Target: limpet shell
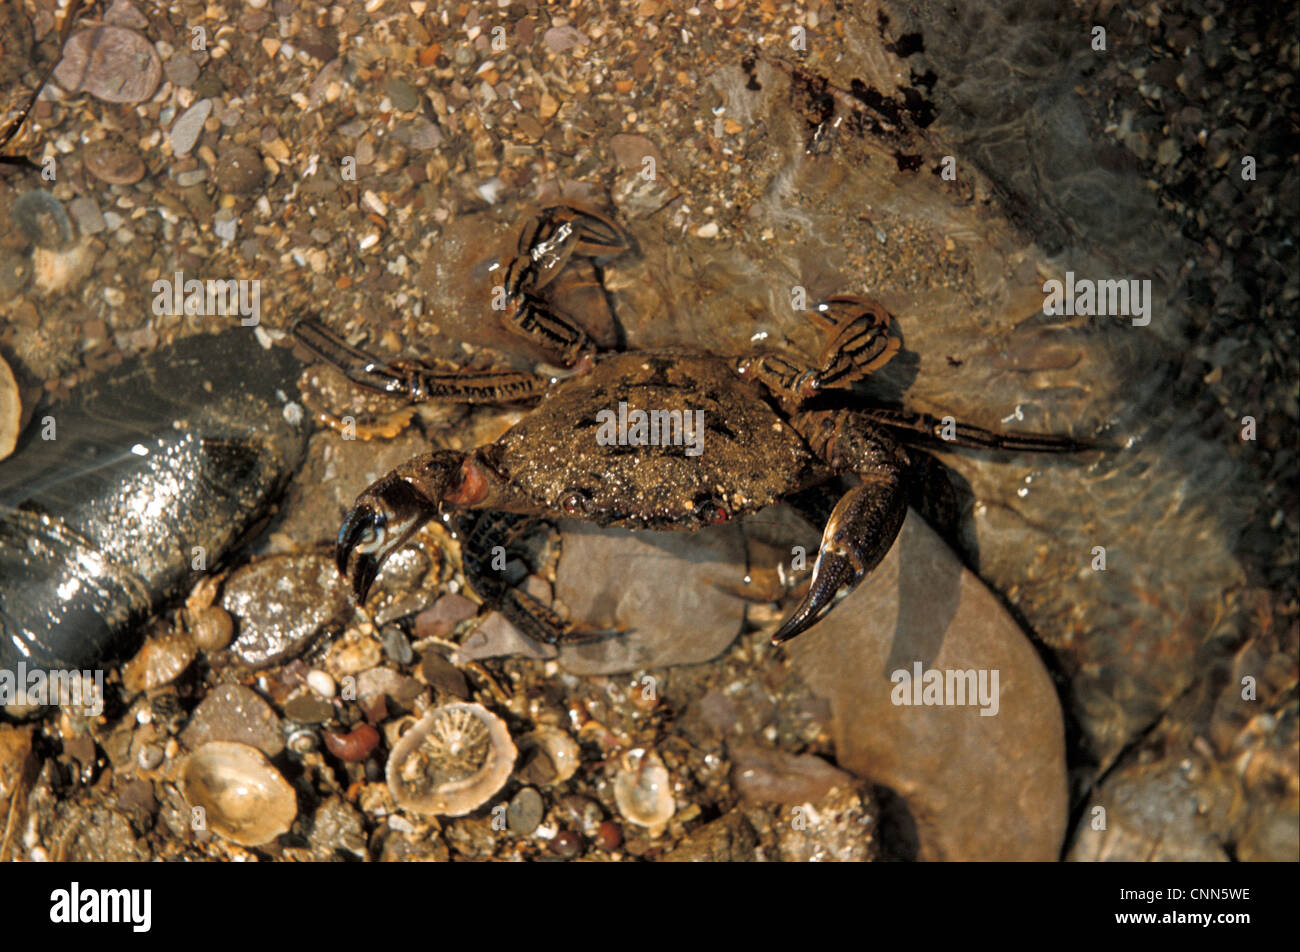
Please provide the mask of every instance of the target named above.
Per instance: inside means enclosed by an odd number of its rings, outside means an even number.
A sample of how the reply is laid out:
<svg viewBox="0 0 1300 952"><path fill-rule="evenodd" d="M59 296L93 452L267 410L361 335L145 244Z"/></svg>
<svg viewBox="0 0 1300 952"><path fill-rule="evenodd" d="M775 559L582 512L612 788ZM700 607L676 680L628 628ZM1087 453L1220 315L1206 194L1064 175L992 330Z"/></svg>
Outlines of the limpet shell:
<svg viewBox="0 0 1300 952"><path fill-rule="evenodd" d="M637 748L626 753L621 760L613 785L616 804L625 818L638 825L653 828L664 826L676 811L671 786L671 777L657 752Z"/></svg>
<svg viewBox="0 0 1300 952"><path fill-rule="evenodd" d="M20 390L7 362L0 356L0 460L13 453L20 431L22 414L22 404Z"/></svg>
<svg viewBox="0 0 1300 952"><path fill-rule="evenodd" d="M387 782L397 803L408 810L429 815L463 816L483 805L505 785L513 770L517 752L504 722L481 705L470 703L454 703L435 708L410 728L394 747L388 761L386 773Z"/></svg>
<svg viewBox="0 0 1300 952"><path fill-rule="evenodd" d="M578 744L564 731L550 727L540 727L520 739L519 745L524 763L519 772L526 781L543 785L558 785L570 779L576 771L580 761L580 750Z"/></svg>
<svg viewBox="0 0 1300 952"><path fill-rule="evenodd" d="M297 814L296 797L292 788L259 750L248 745L223 741L214 741L202 745L184 761L178 778L181 791L190 806L203 808L207 825L215 833L238 844L251 847L265 844L289 830Z"/></svg>

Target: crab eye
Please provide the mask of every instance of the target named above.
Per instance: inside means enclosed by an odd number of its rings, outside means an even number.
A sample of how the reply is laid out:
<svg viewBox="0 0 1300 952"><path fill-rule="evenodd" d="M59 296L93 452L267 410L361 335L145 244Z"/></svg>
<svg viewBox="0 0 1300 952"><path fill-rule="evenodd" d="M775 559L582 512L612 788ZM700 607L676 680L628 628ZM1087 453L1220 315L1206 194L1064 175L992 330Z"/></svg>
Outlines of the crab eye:
<svg viewBox="0 0 1300 952"><path fill-rule="evenodd" d="M696 500L693 512L698 521L708 524L724 523L729 517L727 510L711 497L702 497Z"/></svg>
<svg viewBox="0 0 1300 952"><path fill-rule="evenodd" d="M580 490L572 490L563 497L559 507L568 515L578 516L586 514L590 511L592 504L591 496Z"/></svg>

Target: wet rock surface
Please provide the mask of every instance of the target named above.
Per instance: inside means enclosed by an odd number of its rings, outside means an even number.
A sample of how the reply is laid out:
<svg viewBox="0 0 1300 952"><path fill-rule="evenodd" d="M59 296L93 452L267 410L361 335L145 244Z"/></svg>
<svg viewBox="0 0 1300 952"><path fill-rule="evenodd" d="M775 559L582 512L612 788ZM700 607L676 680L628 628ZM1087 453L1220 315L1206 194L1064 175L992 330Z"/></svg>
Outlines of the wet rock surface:
<svg viewBox="0 0 1300 952"><path fill-rule="evenodd" d="M1012 860L1055 860L1063 845L1068 811L1064 725L1054 686L1035 649L987 588L964 568L921 518L910 512L895 547L875 571L822 622L788 647L791 665L814 692L831 699L838 765L895 790L908 803L918 830L921 859L968 860L979 857ZM922 677L913 679L918 664L924 673L971 672L970 689L984 676L986 693L974 698L947 687L930 698L923 694Z"/></svg>
<svg viewBox="0 0 1300 952"><path fill-rule="evenodd" d="M730 525L693 534L633 533L622 530L600 530L584 524L561 523L565 539L556 577L556 599L566 607L569 617L597 630L621 630L620 636L584 645L561 646L560 665L573 674L610 674L666 665L704 662L718 655L739 633L744 604L727 590L742 587L744 571L744 544L739 528ZM591 584L594 577L604 578L602 584Z"/></svg>
<svg viewBox="0 0 1300 952"><path fill-rule="evenodd" d="M348 609L347 594L332 560L325 556L270 556L235 572L224 584L221 605L236 620L237 634L231 650L248 665L260 667L287 659L304 648L328 626L341 618Z"/></svg>

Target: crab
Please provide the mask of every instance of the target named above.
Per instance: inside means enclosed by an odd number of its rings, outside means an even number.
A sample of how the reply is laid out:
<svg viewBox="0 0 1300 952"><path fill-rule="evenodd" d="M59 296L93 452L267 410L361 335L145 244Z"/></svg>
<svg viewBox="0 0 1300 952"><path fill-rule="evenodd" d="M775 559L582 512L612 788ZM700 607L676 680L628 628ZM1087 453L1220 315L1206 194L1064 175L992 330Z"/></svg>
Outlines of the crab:
<svg viewBox="0 0 1300 952"><path fill-rule="evenodd" d="M870 299L842 294L817 303L808 314L825 332L826 345L813 365L780 351L726 357L683 348L597 353L577 324L548 305L543 289L574 256L612 257L631 246L621 227L593 210L563 204L546 209L523 228L517 257L503 267L507 325L547 348L567 370L548 373L515 370L450 373L380 359L347 343L313 320L299 321L293 332L298 341L363 385L419 400L504 403L536 399L536 408L498 439L467 453L442 449L419 455L373 483L358 496L339 532L335 557L356 598L362 604L384 561L432 518L457 519L466 532L463 544L470 584L530 637L552 644L592 639L593 633L484 569L476 551L503 531L515 540L537 519L571 517L610 527L666 531L691 531L747 515L847 474L857 478L829 513L805 594L771 639L780 645L810 628L877 566L891 548L902 526L912 491L925 480L927 457L915 444L941 438L948 446L1061 453L1082 450L1086 445L1067 436L995 432L906 410L854 406L846 386L886 364L901 347L887 311Z"/></svg>

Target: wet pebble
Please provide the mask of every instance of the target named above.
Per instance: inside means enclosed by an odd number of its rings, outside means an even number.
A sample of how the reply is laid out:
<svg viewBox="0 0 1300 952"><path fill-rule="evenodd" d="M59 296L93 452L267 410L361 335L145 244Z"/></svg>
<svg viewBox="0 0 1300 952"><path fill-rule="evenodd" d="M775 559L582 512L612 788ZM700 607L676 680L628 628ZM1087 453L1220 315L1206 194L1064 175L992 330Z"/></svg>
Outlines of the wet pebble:
<svg viewBox="0 0 1300 952"><path fill-rule="evenodd" d="M573 26L568 25L549 28L544 35L544 43L551 52L558 53L564 52L578 45L585 45L589 43L588 38Z"/></svg>
<svg viewBox="0 0 1300 952"><path fill-rule="evenodd" d="M347 762L359 762L365 760L375 749L378 745L380 738L375 728L367 724L362 724L345 734L325 730L322 735L326 747L331 754Z"/></svg>
<svg viewBox="0 0 1300 952"><path fill-rule="evenodd" d="M180 116L173 125L169 133L169 137L173 153L177 158L187 155L195 144L212 109L212 100L204 99L195 103Z"/></svg>
<svg viewBox="0 0 1300 952"><path fill-rule="evenodd" d="M248 194L261 187L265 179L266 171L259 153L254 149L244 146L233 146L222 150L218 158L215 170L216 183L223 192L234 194Z"/></svg>
<svg viewBox="0 0 1300 952"><path fill-rule="evenodd" d="M925 521L909 514L894 547L870 576L815 627L788 645L791 667L817 695L831 700L836 761L855 774L902 792L916 821L920 858L950 860L1047 860L1059 857L1068 814L1063 718L1056 690L1036 650L996 597L962 563ZM996 716L985 716L972 705L924 706L897 704L896 670L912 674L922 657L925 670L990 672L999 676Z"/></svg>
<svg viewBox="0 0 1300 952"><path fill-rule="evenodd" d="M21 193L13 203L11 214L20 231L29 242L40 248L55 249L68 245L75 237L71 222L62 204L45 189L33 189Z"/></svg>
<svg viewBox="0 0 1300 952"><path fill-rule="evenodd" d="M403 122L397 125L393 134L397 141L411 150L419 151L434 149L443 142L443 134L437 125L422 117L407 122Z"/></svg>
<svg viewBox="0 0 1300 952"><path fill-rule="evenodd" d="M160 59L152 44L141 34L120 26L108 25L80 31L72 36L64 46L63 56L54 72L54 79L69 92L85 91L104 101L115 103L137 103L151 97L158 87L162 73Z"/></svg>
<svg viewBox="0 0 1300 952"><path fill-rule="evenodd" d="M173 55L167 62L165 68L165 73L169 81L180 87L189 87L193 85L199 74L199 66L191 55L184 50Z"/></svg>
<svg viewBox="0 0 1300 952"><path fill-rule="evenodd" d="M733 810L725 815L692 832L674 849L662 858L664 862L756 862L757 836L751 824L739 810Z"/></svg>
<svg viewBox="0 0 1300 952"><path fill-rule="evenodd" d="M316 694L326 699L333 698L336 692L336 686L332 677L325 671L318 669L311 669L305 676L306 683Z"/></svg>
<svg viewBox="0 0 1300 952"><path fill-rule="evenodd" d="M511 801L507 810L507 824L510 830L517 835L526 836L532 833L541 822L544 811L544 805L542 797L535 788L525 787L517 793Z"/></svg>
<svg viewBox="0 0 1300 952"><path fill-rule="evenodd" d="M432 637L442 638L451 633L459 622L475 616L478 612L479 606L468 598L458 594L448 594L439 599L429 608L417 615L415 621L415 636L417 640Z"/></svg>
<svg viewBox="0 0 1300 952"><path fill-rule="evenodd" d="M415 109L419 102L417 90L404 80L394 77L389 80L385 88L388 96L394 108L399 111L411 111Z"/></svg>
<svg viewBox="0 0 1300 952"><path fill-rule="evenodd" d="M749 802L771 802L789 804L815 803L825 797L834 787L851 788L856 781L853 776L812 755L793 755L783 751L744 746L731 749L733 787Z"/></svg>
<svg viewBox="0 0 1300 952"><path fill-rule="evenodd" d="M69 203L68 210L75 221L79 232L83 235L93 235L103 231L105 227L104 219L98 205L91 197L78 197Z"/></svg>
<svg viewBox="0 0 1300 952"><path fill-rule="evenodd" d="M387 625L381 632L383 648L386 657L395 663L401 665L407 665L413 660L414 654L409 641L404 632L397 625Z"/></svg>
<svg viewBox="0 0 1300 952"><path fill-rule="evenodd" d="M566 520L561 522L562 548L555 585L555 597L567 606L570 616L598 629L623 630L620 636L588 644L563 646L558 661L567 672L582 675L622 673L644 668L706 662L724 650L738 635L743 621L744 603L729 590L743 590L746 546L738 523L687 533L640 533L619 529L598 529Z"/></svg>
<svg viewBox="0 0 1300 952"><path fill-rule="evenodd" d="M285 703L284 710L286 717L298 723L321 723L328 720L333 716L334 710L333 706L327 701L314 694L299 694Z"/></svg>
<svg viewBox="0 0 1300 952"><path fill-rule="evenodd" d="M139 181L146 173L145 163L138 153L123 144L108 142L104 142L92 147L86 155L85 166L94 176L109 184L116 185L130 185Z"/></svg>
<svg viewBox="0 0 1300 952"><path fill-rule="evenodd" d="M550 842L550 850L556 855L566 859L576 858L581 855L583 848L581 838L574 832L567 830L560 830Z"/></svg>
<svg viewBox="0 0 1300 952"><path fill-rule="evenodd" d="M545 660L556 657L556 647L534 641L526 636L501 613L494 611L485 616L479 625L462 643L455 656L462 661L473 661L502 656L515 656Z"/></svg>
<svg viewBox="0 0 1300 952"><path fill-rule="evenodd" d="M426 682L442 693L463 700L470 699L470 689L462 672L436 651L426 653L421 663L421 672Z"/></svg>
<svg viewBox="0 0 1300 952"><path fill-rule="evenodd" d="M621 846L623 839L621 827L616 822L608 820L599 824L595 837L595 842L600 848L609 851L617 850Z"/></svg>
<svg viewBox="0 0 1300 952"><path fill-rule="evenodd" d="M164 750L156 744L148 744L141 747L137 754L137 765L144 770L153 770L162 764L164 757Z"/></svg>
<svg viewBox="0 0 1300 952"><path fill-rule="evenodd" d="M284 748L283 733L279 718L268 702L251 689L239 684L222 684L212 689L195 710L189 723L181 734L181 739L189 749L193 750L211 741L230 741L257 748L270 757L277 756Z"/></svg>
<svg viewBox="0 0 1300 952"><path fill-rule="evenodd" d="M347 594L332 559L323 555L272 555L253 562L235 571L224 583L220 606L238 619L238 635L231 649L241 660L254 667L263 667L286 659L302 650L326 627L341 617L348 608Z"/></svg>
<svg viewBox="0 0 1300 952"><path fill-rule="evenodd" d="M308 842L314 857L318 861L334 860L340 852L347 855L343 858L365 858L367 851L362 815L353 807L339 797L332 797L320 806L313 816Z"/></svg>

